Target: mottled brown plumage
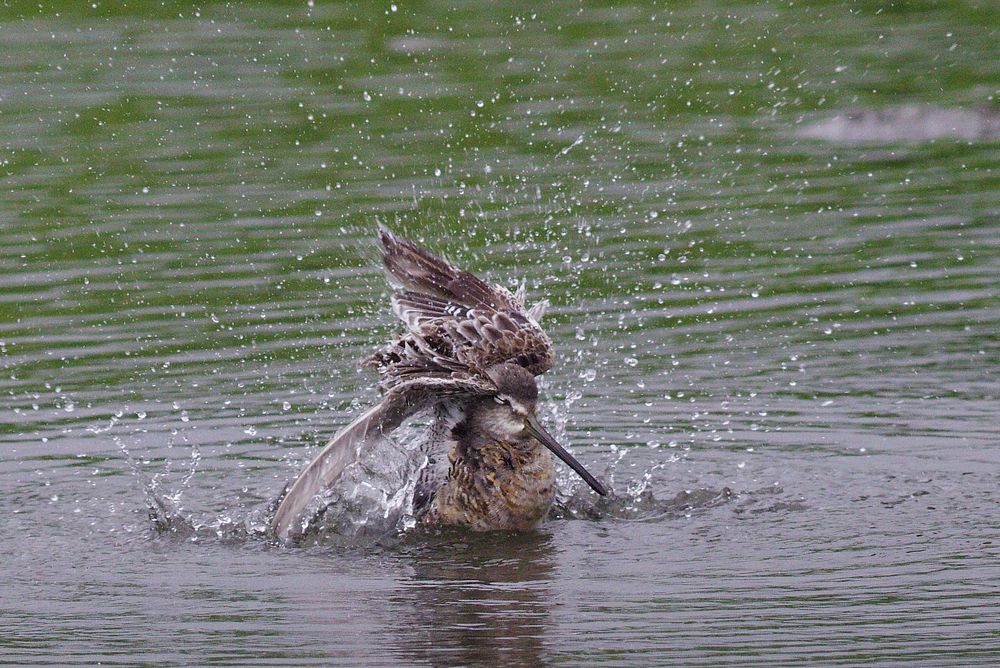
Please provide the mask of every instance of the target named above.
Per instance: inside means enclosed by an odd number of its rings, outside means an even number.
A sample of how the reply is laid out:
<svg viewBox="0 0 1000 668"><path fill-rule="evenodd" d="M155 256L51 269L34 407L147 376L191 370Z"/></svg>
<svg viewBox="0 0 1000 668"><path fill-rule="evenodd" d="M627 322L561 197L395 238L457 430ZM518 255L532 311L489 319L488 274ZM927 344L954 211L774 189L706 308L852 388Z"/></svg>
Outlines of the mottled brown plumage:
<svg viewBox="0 0 1000 668"><path fill-rule="evenodd" d="M488 441L473 445L469 442L459 442L448 455L450 464L448 475L418 514L422 523L465 526L475 530L509 529L522 530L533 528L543 519L555 497L555 474L552 454L535 443L521 443L497 441Z"/></svg>
<svg viewBox="0 0 1000 668"><path fill-rule="evenodd" d="M550 369L555 361L551 341L536 321L545 305L526 310L522 295L514 295L500 285L490 286L471 273L461 270L413 243L394 235L383 227L380 237L384 249L383 262L391 277L403 288L392 297L393 312L406 324L407 331L367 361L367 365L378 368L384 390L415 374L456 372L480 374L493 365L510 361L538 376Z"/></svg>
<svg viewBox="0 0 1000 668"><path fill-rule="evenodd" d="M378 370L382 400L338 434L305 469L280 502L271 526L278 537L287 538L295 526L304 527L302 513L314 496L336 482L344 468L361 457L364 451L415 413L428 409L435 415L423 448L428 459L416 486L412 508L422 523L458 525L477 530L533 528L544 516L555 496L553 452L585 479L594 490L603 495L606 489L543 429L535 414L538 392L534 377L550 369L555 359L550 340L538 324L545 304L525 308L523 288L515 294L500 286L490 284L383 228L380 232L384 265L398 288L392 299L393 312L403 321L407 330L365 363Z"/></svg>

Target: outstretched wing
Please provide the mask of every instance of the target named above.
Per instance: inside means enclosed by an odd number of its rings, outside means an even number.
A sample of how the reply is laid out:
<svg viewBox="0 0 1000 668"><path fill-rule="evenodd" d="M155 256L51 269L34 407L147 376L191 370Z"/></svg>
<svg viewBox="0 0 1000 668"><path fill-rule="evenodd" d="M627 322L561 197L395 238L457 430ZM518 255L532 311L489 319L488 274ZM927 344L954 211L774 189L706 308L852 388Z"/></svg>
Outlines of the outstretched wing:
<svg viewBox="0 0 1000 668"><path fill-rule="evenodd" d="M384 263L392 278L401 288L393 297L393 311L406 325L408 331L369 361L382 372L384 388L413 375L437 371L464 371L477 373L497 363L512 362L521 365L535 375L540 375L552 367L554 356L551 341L537 323L545 304L526 309L523 303L523 288L516 295L501 286L490 286L472 273L462 270L414 243L397 236L384 227L380 231Z"/></svg>
<svg viewBox="0 0 1000 668"><path fill-rule="evenodd" d="M392 432L408 417L449 396L486 394L496 390L483 380L447 375L418 378L399 384L386 393L379 403L364 413L337 434L300 474L282 499L271 522L271 529L279 539L287 539L294 524L315 496L335 483L345 469L362 457L366 450L378 442L378 438Z"/></svg>

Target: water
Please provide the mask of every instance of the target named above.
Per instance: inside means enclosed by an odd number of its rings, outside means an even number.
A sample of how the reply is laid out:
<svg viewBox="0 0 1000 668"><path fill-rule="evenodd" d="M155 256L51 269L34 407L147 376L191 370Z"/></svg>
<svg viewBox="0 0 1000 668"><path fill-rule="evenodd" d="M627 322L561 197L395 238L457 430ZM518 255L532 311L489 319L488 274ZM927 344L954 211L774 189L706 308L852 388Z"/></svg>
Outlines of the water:
<svg viewBox="0 0 1000 668"><path fill-rule="evenodd" d="M291 3L106 5L9 3L0 10L0 354L3 367L0 431L0 662L15 664L345 664L601 663L606 665L888 662L994 664L1000 659L997 393L1000 248L996 134L968 130L995 123L999 54L989 3L677 5L555 3L539 8L464 2L459 8ZM525 535L409 534L360 543L280 548L257 535L275 496L331 434L373 399L372 378L356 365L394 330L372 240L376 221L385 222L497 281L526 279L531 297L553 301L545 323L562 357L544 382L545 420L615 492L598 504L564 473L567 502L539 531ZM934 132L905 120L911 108L930 109ZM879 125L859 133L839 120L873 114Z"/></svg>

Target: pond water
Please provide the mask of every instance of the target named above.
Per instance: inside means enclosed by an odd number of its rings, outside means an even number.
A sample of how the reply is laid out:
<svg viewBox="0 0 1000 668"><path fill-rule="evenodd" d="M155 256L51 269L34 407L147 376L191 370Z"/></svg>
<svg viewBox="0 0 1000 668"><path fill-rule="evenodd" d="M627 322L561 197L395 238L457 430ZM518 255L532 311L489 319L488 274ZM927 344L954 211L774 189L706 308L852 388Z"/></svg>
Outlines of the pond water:
<svg viewBox="0 0 1000 668"><path fill-rule="evenodd" d="M33 3L14 1L0 7L0 415L0 663L423 665L858 663L994 664L1000 660L1000 439L997 427L1000 356L1000 211L996 101L1000 44L990 3L648 3L554 2L541 7L473 1L453 8L384 3ZM545 322L560 359L543 381L544 421L614 492L599 503L562 470L565 502L538 531L523 534L407 533L358 542L326 537L306 546L279 546L259 534L275 497L328 438L375 398L374 379L358 363L395 330L373 238L380 221L500 283L526 280L530 297L553 302Z"/></svg>

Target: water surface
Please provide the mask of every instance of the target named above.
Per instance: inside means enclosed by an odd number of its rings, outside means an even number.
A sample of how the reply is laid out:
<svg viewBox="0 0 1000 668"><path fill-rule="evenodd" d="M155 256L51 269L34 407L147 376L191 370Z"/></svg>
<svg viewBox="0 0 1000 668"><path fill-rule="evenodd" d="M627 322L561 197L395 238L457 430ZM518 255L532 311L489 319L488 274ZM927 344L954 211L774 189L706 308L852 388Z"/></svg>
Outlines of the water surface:
<svg viewBox="0 0 1000 668"><path fill-rule="evenodd" d="M0 431L0 662L14 664L542 664L896 663L993 664L1000 658L997 393L1000 248L997 135L908 132L904 108L930 109L946 126L995 121L999 37L988 2L737 4L553 3L542 8L474 2L458 7L305 3L103 5L10 3L0 12L0 354L3 367ZM545 323L561 357L544 381L545 421L615 492L600 503L564 471L560 480L569 501L539 531L522 535L408 534L365 543L280 547L256 535L275 496L336 429L374 399L373 380L357 363L394 331L373 241L377 221L386 223L498 282L526 281L531 297L552 300ZM875 139L809 131L859 111L878 110Z"/></svg>

